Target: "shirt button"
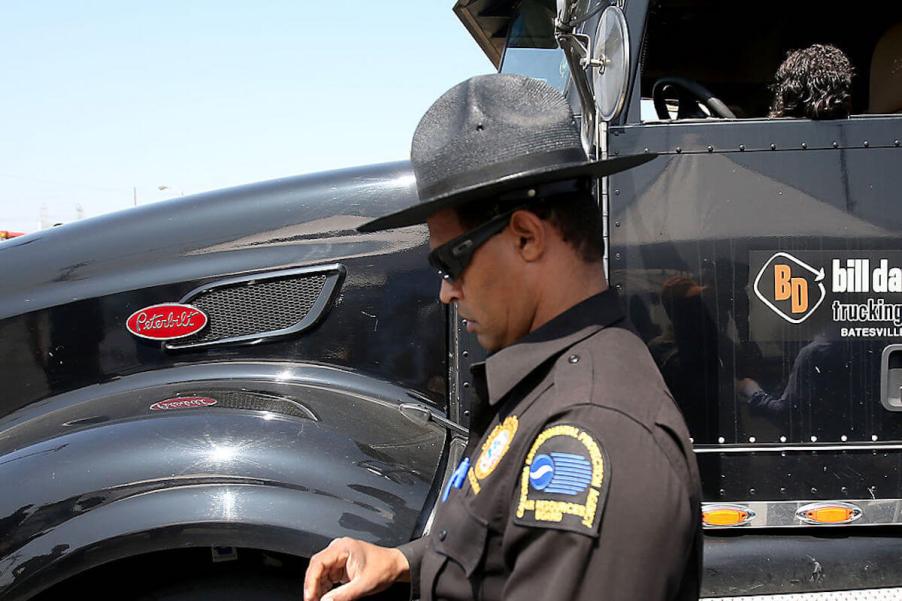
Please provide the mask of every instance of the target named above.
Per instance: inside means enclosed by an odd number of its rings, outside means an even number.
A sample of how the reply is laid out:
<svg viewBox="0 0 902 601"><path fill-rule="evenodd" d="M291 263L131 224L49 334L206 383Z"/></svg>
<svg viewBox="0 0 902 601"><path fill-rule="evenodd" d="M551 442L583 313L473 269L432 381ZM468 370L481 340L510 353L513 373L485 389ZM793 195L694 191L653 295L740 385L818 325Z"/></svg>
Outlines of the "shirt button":
<svg viewBox="0 0 902 601"><path fill-rule="evenodd" d="M575 354L571 354L568 358L569 363L574 364L578 363L580 359L579 355Z"/></svg>
<svg viewBox="0 0 902 601"><path fill-rule="evenodd" d="M447 535L447 531L443 529L443 530L440 531L438 536L440 541L444 541L446 539Z"/></svg>

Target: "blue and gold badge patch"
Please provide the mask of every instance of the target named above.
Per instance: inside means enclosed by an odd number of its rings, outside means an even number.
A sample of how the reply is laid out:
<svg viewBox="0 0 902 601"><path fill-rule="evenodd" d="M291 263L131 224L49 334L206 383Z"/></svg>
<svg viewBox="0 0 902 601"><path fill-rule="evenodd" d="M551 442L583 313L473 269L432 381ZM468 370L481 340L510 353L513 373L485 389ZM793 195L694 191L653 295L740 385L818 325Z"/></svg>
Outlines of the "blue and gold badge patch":
<svg viewBox="0 0 902 601"><path fill-rule="evenodd" d="M486 440L482 447L480 456L468 473L468 479L475 494L479 493L481 489L480 481L489 476L495 469L510 447L518 426L518 417L509 415L503 422L495 427Z"/></svg>
<svg viewBox="0 0 902 601"><path fill-rule="evenodd" d="M520 480L519 497L514 522L520 525L568 530L594 536L598 536L600 520L610 481L610 467L604 450L591 434L574 424L555 424L544 429L536 438L525 460Z"/></svg>

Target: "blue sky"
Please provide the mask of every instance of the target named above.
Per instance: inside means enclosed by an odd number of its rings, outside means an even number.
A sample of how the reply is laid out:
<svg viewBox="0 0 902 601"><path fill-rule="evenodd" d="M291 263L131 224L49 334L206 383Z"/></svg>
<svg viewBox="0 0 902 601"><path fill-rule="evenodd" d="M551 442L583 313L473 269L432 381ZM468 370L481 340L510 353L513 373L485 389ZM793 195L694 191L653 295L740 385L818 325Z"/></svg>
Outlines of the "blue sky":
<svg viewBox="0 0 902 601"><path fill-rule="evenodd" d="M444 90L472 75L494 70L452 11L453 0L395 0L391 2L286 0L251 2L197 0L142 2L99 0L33 2L4 0L0 5L0 230L35 231L44 221L72 221L79 211L86 217L132 206L135 188L139 204L260 180L341 167L400 159L407 157L410 137L422 113Z"/></svg>

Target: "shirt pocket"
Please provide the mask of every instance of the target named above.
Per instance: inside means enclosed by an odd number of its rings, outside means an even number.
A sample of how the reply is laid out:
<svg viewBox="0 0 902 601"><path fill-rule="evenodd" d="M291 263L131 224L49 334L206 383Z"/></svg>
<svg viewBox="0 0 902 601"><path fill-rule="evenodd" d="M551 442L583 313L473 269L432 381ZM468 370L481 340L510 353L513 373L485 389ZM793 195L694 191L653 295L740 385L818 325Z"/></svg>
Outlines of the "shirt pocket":
<svg viewBox="0 0 902 601"><path fill-rule="evenodd" d="M436 599L473 599L475 592L479 590L479 578L477 572L481 565L485 554L488 524L471 513L461 498L451 499L444 505L442 515L429 535L430 542L423 559L420 590L423 600Z"/></svg>
<svg viewBox="0 0 902 601"><path fill-rule="evenodd" d="M442 520L444 524L440 530L434 534L435 549L437 553L451 559L461 567L468 578L472 576L481 563L485 550L488 524L471 513L463 502L456 502L448 505L448 519Z"/></svg>

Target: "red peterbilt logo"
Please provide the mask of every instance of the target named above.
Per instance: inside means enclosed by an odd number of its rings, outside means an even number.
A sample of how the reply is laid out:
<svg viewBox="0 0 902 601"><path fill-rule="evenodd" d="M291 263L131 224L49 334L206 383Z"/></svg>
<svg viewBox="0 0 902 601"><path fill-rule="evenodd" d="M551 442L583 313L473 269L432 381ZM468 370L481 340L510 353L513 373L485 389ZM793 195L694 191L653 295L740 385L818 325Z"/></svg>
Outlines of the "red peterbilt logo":
<svg viewBox="0 0 902 601"><path fill-rule="evenodd" d="M143 308L133 313L126 321L126 326L131 333L142 338L157 340L168 340L186 337L196 333L205 327L207 320L206 314L198 308L188 305L173 303L166 303Z"/></svg>
<svg viewBox="0 0 902 601"><path fill-rule="evenodd" d="M215 399L207 397L189 396L191 397L180 397L172 398L157 402L150 406L150 410L154 411L158 411L195 408L212 406L218 402Z"/></svg>

